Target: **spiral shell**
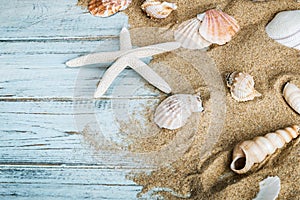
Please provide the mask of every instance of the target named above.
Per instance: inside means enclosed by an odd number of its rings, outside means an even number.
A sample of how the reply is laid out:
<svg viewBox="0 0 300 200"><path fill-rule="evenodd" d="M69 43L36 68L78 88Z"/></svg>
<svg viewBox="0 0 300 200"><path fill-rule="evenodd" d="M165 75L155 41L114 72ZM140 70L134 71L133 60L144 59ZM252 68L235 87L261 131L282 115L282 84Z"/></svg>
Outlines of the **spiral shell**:
<svg viewBox="0 0 300 200"><path fill-rule="evenodd" d="M202 102L200 98L201 97L197 95L181 94L177 94L169 97L164 100L157 108L154 115L154 120L157 125L161 128L166 128L172 130L182 127L187 121L193 112L201 112L203 111Z"/></svg>
<svg viewBox="0 0 300 200"><path fill-rule="evenodd" d="M242 102L252 100L256 97L258 97L262 95L257 91L254 88L254 84L255 84L252 76L246 73L240 72L234 72L232 73L227 75L226 77L227 85L230 89L232 97L236 100L240 102Z"/></svg>
<svg viewBox="0 0 300 200"><path fill-rule="evenodd" d="M118 12L119 11L124 10L128 7L131 2L131 0L91 0L88 5L88 9L92 15L97 16L104 17L108 17Z"/></svg>
<svg viewBox="0 0 300 200"><path fill-rule="evenodd" d="M142 10L147 13L148 16L150 16L150 18L162 19L167 17L172 11L177 9L177 7L175 3L162 2L154 0L146 0L141 6Z"/></svg>
<svg viewBox="0 0 300 200"><path fill-rule="evenodd" d="M240 28L236 20L231 16L219 10L213 9L206 11L201 25L199 29L199 31L202 37L206 40L212 43L216 43L217 44L222 45L231 40L234 35L238 32Z"/></svg>
<svg viewBox="0 0 300 200"><path fill-rule="evenodd" d="M283 91L283 95L286 101L290 106L292 108L299 114L300 114L300 89L295 85L291 83L286 83L286 84Z"/></svg>
<svg viewBox="0 0 300 200"><path fill-rule="evenodd" d="M259 163L263 161L267 156L274 153L278 148L283 148L284 144L289 142L294 138L298 137L299 133L300 127L296 125L291 126L293 127L288 127L283 130L278 130L273 133L269 133L264 136L260 136L256 137L252 140L245 141L240 143L236 145L233 151L233 160L230 167L235 173L242 174L248 172L255 163Z"/></svg>
<svg viewBox="0 0 300 200"><path fill-rule="evenodd" d="M291 11L284 11L277 14L274 18L266 27L266 33L273 39L277 42L288 47L294 48L300 50L300 10L295 10Z"/></svg>
<svg viewBox="0 0 300 200"><path fill-rule="evenodd" d="M185 21L174 31L174 37L177 42L180 42L182 47L189 49L202 49L211 45L211 43L206 40L200 35L199 30L201 23L201 21L197 18L192 18L192 19Z"/></svg>

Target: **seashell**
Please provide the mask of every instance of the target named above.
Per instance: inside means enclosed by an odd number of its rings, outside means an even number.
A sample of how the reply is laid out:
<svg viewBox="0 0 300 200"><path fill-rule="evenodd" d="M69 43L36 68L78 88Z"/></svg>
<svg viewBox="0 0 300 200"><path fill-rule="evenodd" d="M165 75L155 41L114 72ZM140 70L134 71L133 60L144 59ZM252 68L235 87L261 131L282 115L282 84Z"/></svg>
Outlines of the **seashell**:
<svg viewBox="0 0 300 200"><path fill-rule="evenodd" d="M161 128L166 128L172 130L182 127L187 121L187 120L191 115L194 112L201 112L203 111L202 102L200 98L201 97L197 95L181 94L177 94L171 96L167 98L162 102L160 104L157 108L154 115L154 120L157 125Z"/></svg>
<svg viewBox="0 0 300 200"><path fill-rule="evenodd" d="M295 85L291 83L286 83L286 84L283 91L283 95L286 101L292 109L293 108L299 115L300 113L300 89Z"/></svg>
<svg viewBox="0 0 300 200"><path fill-rule="evenodd" d="M118 12L127 8L131 2L131 0L91 0L88 5L88 9L92 15L97 16L104 17L108 17Z"/></svg>
<svg viewBox="0 0 300 200"><path fill-rule="evenodd" d="M151 17L151 18L162 19L167 17L172 11L177 9L177 7L175 3L171 3L165 2L161 3L160 1L154 0L146 0L141 6L142 10L147 13L147 15Z"/></svg>
<svg viewBox="0 0 300 200"><path fill-rule="evenodd" d="M278 13L266 27L266 32L268 36L275 40L277 42L288 47L295 48L300 50L300 10L295 10L291 11L285 11Z"/></svg>
<svg viewBox="0 0 300 200"><path fill-rule="evenodd" d="M252 200L275 200L278 196L281 188L280 183L280 178L277 176L273 177L268 177L260 182L259 185L260 190L256 197Z"/></svg>
<svg viewBox="0 0 300 200"><path fill-rule="evenodd" d="M211 43L206 40L200 35L199 30L201 23L201 21L197 18L192 18L192 19L185 21L179 25L179 26L174 32L174 37L177 42L180 42L182 47L189 49L202 49L211 45Z"/></svg>
<svg viewBox="0 0 300 200"><path fill-rule="evenodd" d="M240 143L236 145L233 151L233 160L230 167L233 171L239 174L245 173L250 170L252 166L256 163L260 163L265 159L267 155L273 154L278 148L283 148L284 144L289 142L293 139L299 135L300 126L294 125L294 126L285 128L284 130L278 130L273 133L269 133L264 136L260 136L256 137L252 140L245 141Z"/></svg>
<svg viewBox="0 0 300 200"><path fill-rule="evenodd" d="M212 43L216 43L217 44L222 45L231 40L234 35L238 32L240 28L236 20L231 16L219 10L213 9L206 11L204 15L202 15L203 19L202 23L199 29L199 31L202 37L206 40ZM200 14L200 17L198 16L199 19L201 16Z"/></svg>
<svg viewBox="0 0 300 200"><path fill-rule="evenodd" d="M231 94L234 99L240 102L242 102L252 100L256 97L258 97L262 95L257 91L254 88L254 84L255 84L252 76L246 73L236 71L226 76L227 85L230 89Z"/></svg>

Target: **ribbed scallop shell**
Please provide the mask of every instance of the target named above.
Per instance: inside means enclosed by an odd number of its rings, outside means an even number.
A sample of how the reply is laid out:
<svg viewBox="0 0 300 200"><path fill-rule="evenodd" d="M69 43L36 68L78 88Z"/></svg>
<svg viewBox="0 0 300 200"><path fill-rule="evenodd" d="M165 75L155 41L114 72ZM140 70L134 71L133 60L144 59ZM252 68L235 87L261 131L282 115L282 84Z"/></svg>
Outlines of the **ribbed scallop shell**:
<svg viewBox="0 0 300 200"><path fill-rule="evenodd" d="M103 17L108 17L118 12L127 8L131 2L131 0L92 0L89 2L88 9L92 15Z"/></svg>
<svg viewBox="0 0 300 200"><path fill-rule="evenodd" d="M299 114L300 114L300 89L295 85L291 83L286 83L286 84L283 91L283 95L286 101L290 106L292 108Z"/></svg>
<svg viewBox="0 0 300 200"><path fill-rule="evenodd" d="M260 136L256 137L252 140L245 141L240 143L236 145L233 151L233 160L230 167L233 171L239 174L243 174L250 170L252 166L256 163L260 163L269 155L274 153L278 148L282 148L285 144L289 142L293 139L299 136L300 127L296 125L286 128L283 130L278 130L273 133L269 133L264 136Z"/></svg>
<svg viewBox="0 0 300 200"><path fill-rule="evenodd" d="M202 102L199 96L195 95L183 94L177 94L169 97L164 100L157 108L154 115L154 120L157 125L161 128L165 128L173 130L182 127L187 121L193 112L201 112L203 111Z"/></svg>
<svg viewBox="0 0 300 200"><path fill-rule="evenodd" d="M147 13L147 15L151 17L151 18L162 19L167 17L172 11L177 9L177 7L175 3L171 3L165 2L161 3L160 1L152 0L146 0L141 6L142 10Z"/></svg>
<svg viewBox="0 0 300 200"><path fill-rule="evenodd" d="M201 21L197 18L192 18L192 19L185 21L179 25L179 27L175 30L174 35L175 40L178 42L180 42L182 47L189 49L202 49L212 44L206 40L200 35L199 30L201 23Z"/></svg>
<svg viewBox="0 0 300 200"><path fill-rule="evenodd" d="M266 32L269 36L270 37L279 43L288 47L290 47L295 48L300 50L300 10L295 10L291 11L284 11L277 14L274 18L266 27Z"/></svg>
<svg viewBox="0 0 300 200"><path fill-rule="evenodd" d="M252 100L256 97L258 97L262 95L257 91L255 90L254 85L254 80L252 76L246 73L240 72L234 72L232 73L227 75L226 77L227 85L230 89L232 97L236 100L242 102Z"/></svg>
<svg viewBox="0 0 300 200"><path fill-rule="evenodd" d="M238 32L240 28L236 20L231 16L219 10L214 9L206 11L201 25L199 29L199 31L202 37L206 40L212 43L216 43L217 44L222 45L231 40L232 37Z"/></svg>

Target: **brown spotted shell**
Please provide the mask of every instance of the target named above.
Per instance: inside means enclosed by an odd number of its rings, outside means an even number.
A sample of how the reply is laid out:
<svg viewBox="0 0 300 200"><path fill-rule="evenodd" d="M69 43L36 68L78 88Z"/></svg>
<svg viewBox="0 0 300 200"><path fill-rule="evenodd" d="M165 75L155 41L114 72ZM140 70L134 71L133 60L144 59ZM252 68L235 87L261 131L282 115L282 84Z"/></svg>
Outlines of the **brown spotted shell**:
<svg viewBox="0 0 300 200"><path fill-rule="evenodd" d="M89 2L88 9L92 15L102 17L108 17L118 12L127 8L131 2L131 0L92 0Z"/></svg>
<svg viewBox="0 0 300 200"><path fill-rule="evenodd" d="M246 73L240 72L234 72L232 73L227 75L226 77L227 85L230 89L231 94L234 99L240 102L242 102L252 100L256 97L258 97L262 95L257 91L254 88L254 80L252 76Z"/></svg>
<svg viewBox="0 0 300 200"><path fill-rule="evenodd" d="M155 0L146 0L141 6L142 10L147 13L147 14L150 18L161 19L166 18L172 11L177 9L176 3L162 2Z"/></svg>
<svg viewBox="0 0 300 200"><path fill-rule="evenodd" d="M293 127L288 127L284 129L275 131L274 133L269 133L263 136L258 136L251 140L244 141L236 145L233 151L233 160L230 167L235 173L242 174L248 172L252 167L256 163L260 163L269 155L273 154L278 148L282 148L285 144L289 142L293 139L299 136L300 127L296 125L291 126Z"/></svg>

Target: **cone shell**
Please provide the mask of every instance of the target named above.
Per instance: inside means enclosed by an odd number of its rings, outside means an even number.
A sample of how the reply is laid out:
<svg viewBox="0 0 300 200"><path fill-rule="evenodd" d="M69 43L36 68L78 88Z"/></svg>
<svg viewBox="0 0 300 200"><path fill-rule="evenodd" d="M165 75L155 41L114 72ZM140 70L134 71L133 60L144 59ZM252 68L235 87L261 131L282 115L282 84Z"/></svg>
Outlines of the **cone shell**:
<svg viewBox="0 0 300 200"><path fill-rule="evenodd" d="M162 19L167 17L172 11L177 9L177 7L175 3L171 3L165 2L161 3L160 1L152 0L146 0L141 6L142 10L147 13L147 15L151 17L151 18Z"/></svg>
<svg viewBox="0 0 300 200"><path fill-rule="evenodd" d="M284 11L277 14L274 18L266 27L266 31L267 35L279 43L288 47L290 47L295 48L300 50L300 10L295 10L291 11Z"/></svg>
<svg viewBox="0 0 300 200"><path fill-rule="evenodd" d="M234 99L240 102L242 102L252 100L256 97L258 97L262 95L257 91L254 88L254 80L252 76L246 73L240 72L234 72L232 73L227 75L226 77L227 85L230 89L231 94Z"/></svg>
<svg viewBox="0 0 300 200"><path fill-rule="evenodd" d="M278 130L274 133L269 133L264 136L255 137L255 139L242 142L236 145L233 151L233 160L230 167L233 171L239 174L245 173L249 171L255 163L259 163L263 161L267 156L274 153L278 148L282 148L285 144L289 142L293 139L299 136L300 127L296 125L286 128L282 130Z"/></svg>
<svg viewBox="0 0 300 200"><path fill-rule="evenodd" d="M287 83L284 88L283 93L283 95L286 101L292 109L293 108L299 115L300 113L300 89L295 85L291 83Z"/></svg>
<svg viewBox="0 0 300 200"><path fill-rule="evenodd" d="M217 44L222 45L231 40L234 35L238 32L240 28L236 20L231 16L219 10L214 9L206 11L201 25L199 29L199 31L202 37L206 40L212 43L216 43Z"/></svg>
<svg viewBox="0 0 300 200"><path fill-rule="evenodd" d="M192 18L192 19L185 21L182 23L180 25L175 31L174 33L174 37L177 42L180 42L182 47L189 49L202 49L211 45L211 43L206 40L200 35L199 30L201 23L201 21L197 18Z"/></svg>
<svg viewBox="0 0 300 200"><path fill-rule="evenodd" d="M92 15L97 16L104 17L108 17L118 12L127 8L131 2L131 0L92 0L89 2L88 9Z"/></svg>
<svg viewBox="0 0 300 200"><path fill-rule="evenodd" d="M161 128L166 128L172 130L182 127L187 121L190 116L193 112L201 112L203 111L202 102L200 98L200 96L195 95L181 94L177 94L169 97L164 100L157 108L154 115L154 120L157 125Z"/></svg>

